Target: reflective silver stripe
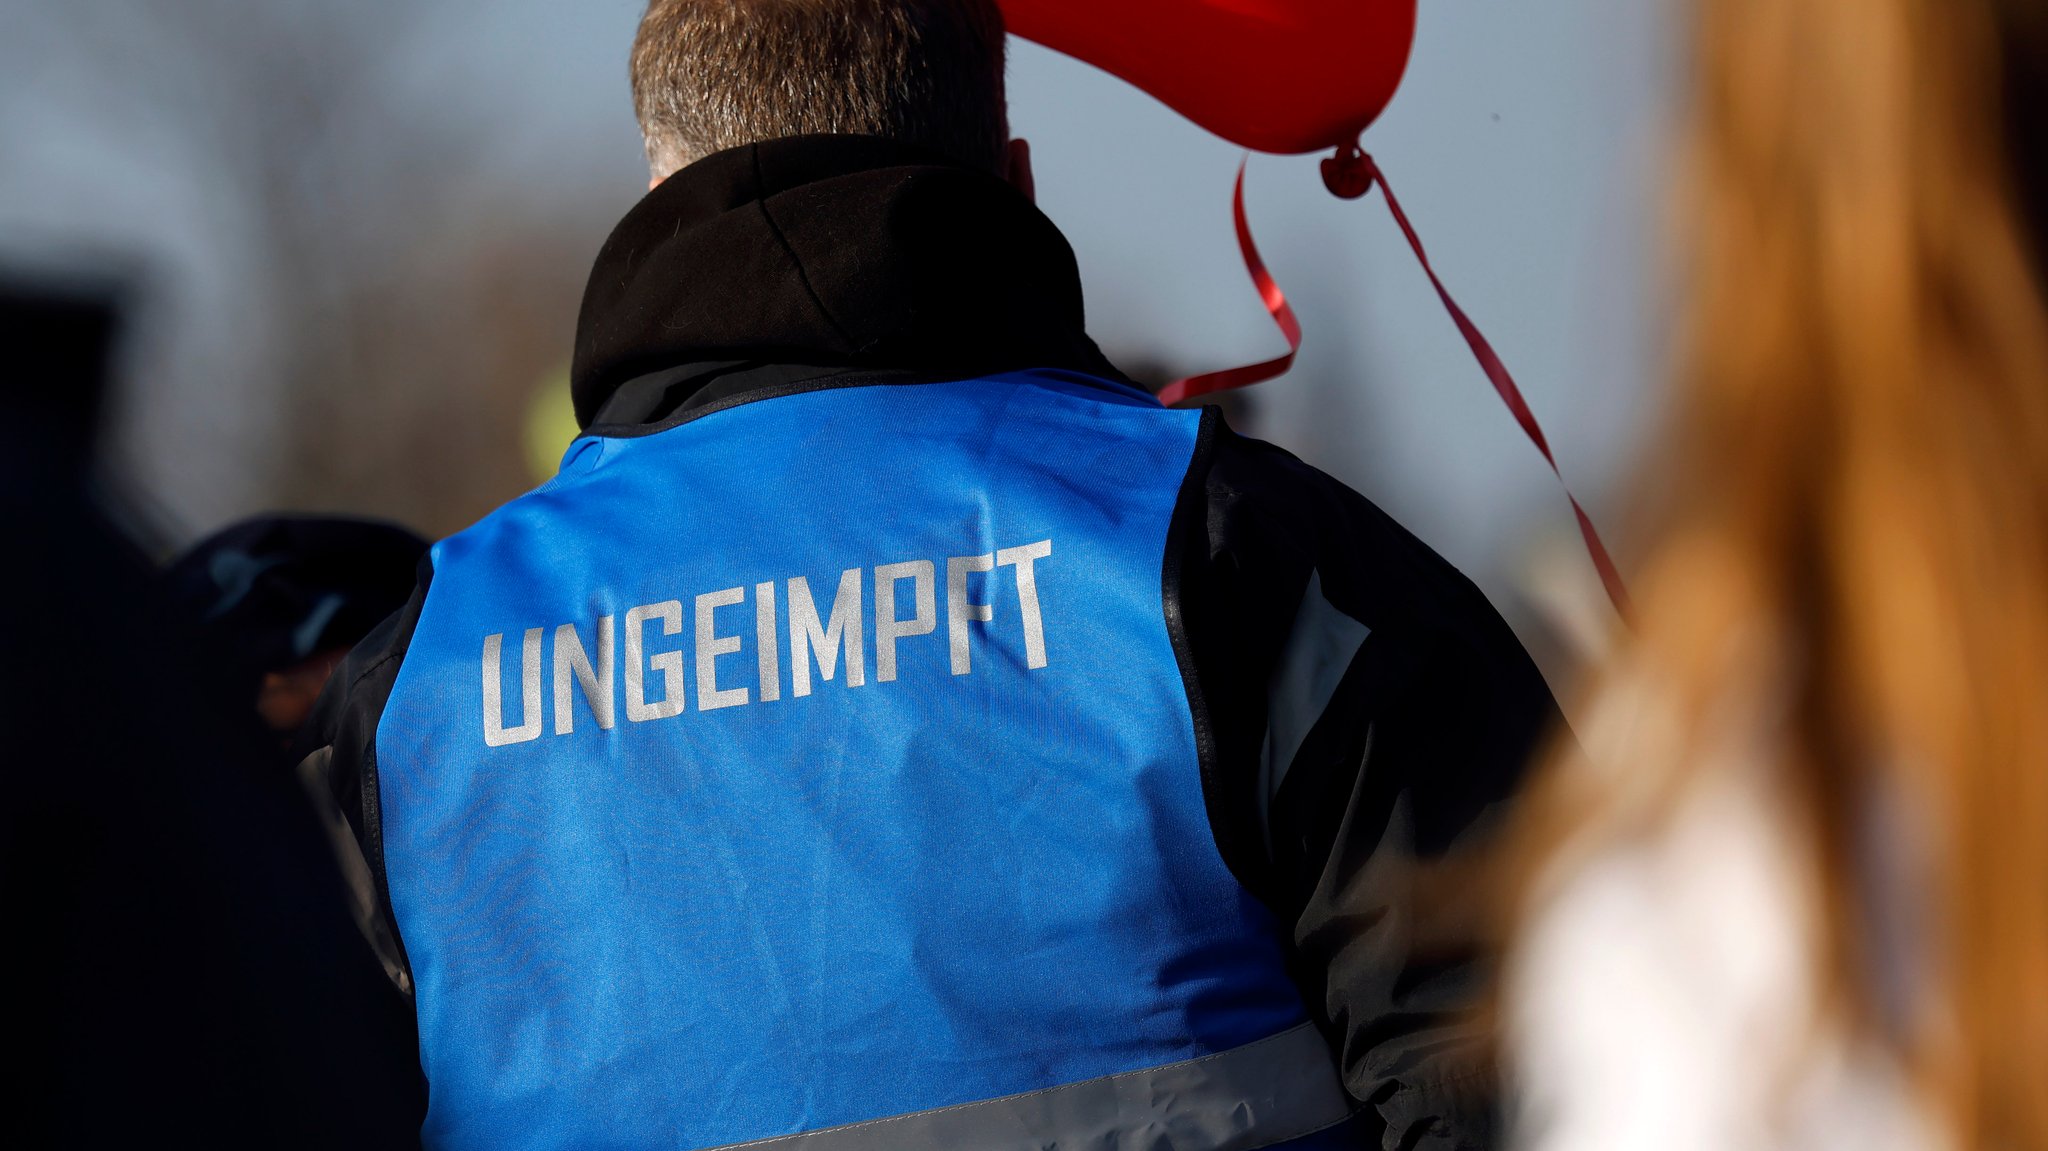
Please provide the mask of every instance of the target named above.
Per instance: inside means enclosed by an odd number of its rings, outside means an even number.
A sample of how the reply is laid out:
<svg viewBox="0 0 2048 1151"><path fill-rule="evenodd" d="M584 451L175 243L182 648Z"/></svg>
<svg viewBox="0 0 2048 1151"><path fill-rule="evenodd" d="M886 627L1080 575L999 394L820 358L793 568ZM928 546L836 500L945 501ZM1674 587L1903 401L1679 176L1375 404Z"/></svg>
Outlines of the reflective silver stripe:
<svg viewBox="0 0 2048 1151"><path fill-rule="evenodd" d="M1206 1057L1011 1096L734 1145L724 1151L1027 1151L1250 1151L1295 1139L1338 1124L1355 1110L1339 1082L1333 1060L1320 1034L1308 1023L1259 1041Z"/></svg>

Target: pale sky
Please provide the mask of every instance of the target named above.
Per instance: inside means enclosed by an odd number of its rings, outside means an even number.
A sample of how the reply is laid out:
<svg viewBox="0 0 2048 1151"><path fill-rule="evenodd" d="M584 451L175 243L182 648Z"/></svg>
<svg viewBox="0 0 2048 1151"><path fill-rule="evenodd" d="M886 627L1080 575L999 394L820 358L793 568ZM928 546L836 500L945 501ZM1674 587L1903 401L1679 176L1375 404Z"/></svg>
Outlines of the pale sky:
<svg viewBox="0 0 2048 1151"><path fill-rule="evenodd" d="M1672 70L1660 0L1422 0L1417 48L1404 88L1366 141L1393 181L1447 282L1517 375L1580 495L1610 521L1656 392L1655 244ZM0 254L143 262L151 301L127 435L144 480L180 523L195 533L261 504L236 446L262 437L264 286L247 272L258 254L203 169L173 142L135 136L118 79L87 65L73 27L110 20L113 6L0 0L0 95ZM1512 618L1531 549L1571 527L1566 502L1479 372L1376 196L1342 203L1322 190L1314 157L1252 160L1247 194L1256 237L1308 330L1295 374L1261 386L1258 431L1357 487L1481 582ZM1242 153L1117 80L1030 44L1012 52L1013 125L1033 141L1042 205L1076 245L1089 295L1091 327L1106 350L1195 371L1267 358L1283 348L1243 272L1228 218L1230 182ZM373 140L398 118L432 120L445 140L451 203L488 195L553 206L598 238L644 185L623 67L640 0L443 0L422 6L331 116L333 146Z"/></svg>

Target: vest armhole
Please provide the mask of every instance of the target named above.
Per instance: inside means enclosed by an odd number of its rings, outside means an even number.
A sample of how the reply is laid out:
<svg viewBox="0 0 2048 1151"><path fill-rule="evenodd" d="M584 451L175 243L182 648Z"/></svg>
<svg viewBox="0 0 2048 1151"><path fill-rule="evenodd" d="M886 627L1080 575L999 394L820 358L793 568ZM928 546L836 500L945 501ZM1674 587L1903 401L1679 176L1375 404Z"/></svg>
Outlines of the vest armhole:
<svg viewBox="0 0 2048 1151"><path fill-rule="evenodd" d="M359 748L354 766L358 776L361 824L359 836L363 858L374 886L377 908L396 954L392 957L410 982L410 962L392 901L384 848L379 743L383 719L421 618L434 576L432 551L422 560L413 596L388 625L393 628L382 657L352 685L347 705L351 714L349 741Z"/></svg>
<svg viewBox="0 0 2048 1151"><path fill-rule="evenodd" d="M1165 621L1188 701L1206 811L1217 850L1230 873L1244 888L1265 899L1267 870L1257 865L1264 859L1260 829L1249 824L1244 811L1233 811L1224 782L1220 778L1219 750L1210 710L1195 658L1188 617L1189 598L1198 600L1198 610L1214 609L1207 551L1208 478L1219 438L1227 432L1219 407L1201 408L1201 425L1169 526L1162 570L1162 598Z"/></svg>

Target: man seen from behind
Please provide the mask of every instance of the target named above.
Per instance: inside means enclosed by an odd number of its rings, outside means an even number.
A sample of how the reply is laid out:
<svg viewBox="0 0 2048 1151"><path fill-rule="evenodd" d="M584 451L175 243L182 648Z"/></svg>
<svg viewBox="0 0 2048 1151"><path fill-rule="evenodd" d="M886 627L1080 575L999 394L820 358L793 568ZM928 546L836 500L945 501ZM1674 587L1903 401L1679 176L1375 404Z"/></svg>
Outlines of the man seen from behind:
<svg viewBox="0 0 2048 1151"><path fill-rule="evenodd" d="M993 0L655 0L632 52L633 87L655 183L600 251L579 322L572 389L583 430L556 479L438 546L412 603L353 654L316 715L316 753L359 839L419 1021L426 1145L447 1148L1195 1149L1489 1146L1493 1100L1470 1055L1477 960L1421 946L1409 880L1510 794L1526 752L1558 718L1548 690L1512 635L1472 585L1374 506L1281 450L1234 435L1214 411L1167 411L1121 376L1087 336L1073 252L1034 202L1028 152L1006 126L1003 24Z"/></svg>

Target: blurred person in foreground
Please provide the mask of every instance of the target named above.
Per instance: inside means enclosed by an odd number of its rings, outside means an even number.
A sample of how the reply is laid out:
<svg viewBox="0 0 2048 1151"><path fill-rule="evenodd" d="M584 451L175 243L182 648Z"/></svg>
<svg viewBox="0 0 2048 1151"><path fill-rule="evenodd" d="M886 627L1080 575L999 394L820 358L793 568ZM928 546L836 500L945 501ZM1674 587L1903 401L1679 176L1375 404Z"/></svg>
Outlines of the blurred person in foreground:
<svg viewBox="0 0 2048 1151"><path fill-rule="evenodd" d="M1028 152L1006 130L1003 23L992 0L657 0L641 25L631 70L655 181L598 256L580 323L572 395L584 430L554 480L433 550L430 578L401 615L352 654L315 716L322 763L361 840L413 989L429 1095L426 1138L433 1147L726 1146L798 1135L804 1148L1478 1147L1490 1144L1495 1104L1461 1021L1483 974L1474 957L1417 951L1408 876L1501 801L1558 713L1537 671L1477 589L1372 505L1278 449L1233 435L1214 411L1167 411L1120 376L1086 335L1072 250L1032 202Z"/></svg>
<svg viewBox="0 0 2048 1151"><path fill-rule="evenodd" d="M264 516L230 525L190 548L169 567L160 581L167 600L224 674L225 706L232 716L260 725L285 754L305 723L321 691L348 651L379 623L403 607L415 585L415 571L428 543L408 530L385 523L313 516Z"/></svg>
<svg viewBox="0 0 2048 1151"><path fill-rule="evenodd" d="M2048 306L2043 294L2048 211L2048 3L2032 0L1696 0L1696 102L1686 177L1690 332L1663 481L1670 501L1641 583L1635 641L1598 691L1584 754L1561 754L1531 798L1517 870L1526 877L1502 1012L1524 1148L2048 1148Z"/></svg>
<svg viewBox="0 0 2048 1151"><path fill-rule="evenodd" d="M398 1148L418 1145L419 1077L407 1009L351 920L330 848L302 787L275 766L268 742L212 704L208 686L220 678L212 650L196 646L157 601L153 568L118 526L121 510L94 474L96 417L119 320L105 293L0 277L0 342L11 358L0 384L0 526L16 553L0 567L0 596L19 608L0 635L0 661L13 671L0 695L0 724L8 733L6 805L0 808L0 878L17 965L6 1002L9 1067L4 1091L6 1144L19 1147Z"/></svg>

